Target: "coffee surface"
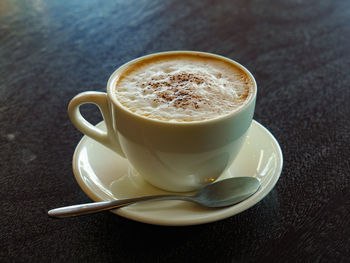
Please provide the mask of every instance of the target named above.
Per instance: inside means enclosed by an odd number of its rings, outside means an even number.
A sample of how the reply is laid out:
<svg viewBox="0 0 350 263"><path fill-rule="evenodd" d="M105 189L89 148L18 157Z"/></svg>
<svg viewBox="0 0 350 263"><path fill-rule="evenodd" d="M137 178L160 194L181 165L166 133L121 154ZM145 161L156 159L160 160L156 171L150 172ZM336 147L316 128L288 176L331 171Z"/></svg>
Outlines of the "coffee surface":
<svg viewBox="0 0 350 263"><path fill-rule="evenodd" d="M133 65L122 74L119 79L114 90L114 95L120 103L131 111L139 115L152 119L167 121L186 122L207 120L216 118L231 113L244 105L247 101L252 92L254 85L252 80L243 70L232 64L219 59L194 55L166 55L158 57L140 62Z"/></svg>

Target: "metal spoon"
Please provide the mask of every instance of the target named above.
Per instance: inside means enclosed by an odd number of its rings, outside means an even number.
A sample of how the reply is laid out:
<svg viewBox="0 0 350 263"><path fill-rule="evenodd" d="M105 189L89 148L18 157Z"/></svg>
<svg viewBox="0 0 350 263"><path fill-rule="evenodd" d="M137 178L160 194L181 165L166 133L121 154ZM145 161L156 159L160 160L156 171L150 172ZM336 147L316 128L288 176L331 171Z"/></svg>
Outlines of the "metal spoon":
<svg viewBox="0 0 350 263"><path fill-rule="evenodd" d="M62 218L94 213L102 211L114 209L130 205L135 203L149 201L174 200L179 200L190 201L206 207L224 207L239 203L252 195L258 190L260 185L258 179L251 177L236 177L222 180L208 185L199 190L196 194L191 196L181 195L160 195L146 196L134 198L117 200L76 205L53 209L48 211L48 215L53 217Z"/></svg>

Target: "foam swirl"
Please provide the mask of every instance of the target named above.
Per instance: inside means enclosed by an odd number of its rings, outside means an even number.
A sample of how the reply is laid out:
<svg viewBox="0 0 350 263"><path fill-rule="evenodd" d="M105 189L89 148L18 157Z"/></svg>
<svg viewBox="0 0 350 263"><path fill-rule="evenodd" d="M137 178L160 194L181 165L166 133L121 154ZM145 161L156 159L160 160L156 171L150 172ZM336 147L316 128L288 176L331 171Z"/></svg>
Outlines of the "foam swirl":
<svg viewBox="0 0 350 263"><path fill-rule="evenodd" d="M253 86L252 81L247 74L237 67L221 60L188 55L163 57L136 65L127 71L119 80L115 88L115 94L118 101L124 106L135 113L152 119L182 122L206 120L216 118L230 113L238 109L245 104Z"/></svg>

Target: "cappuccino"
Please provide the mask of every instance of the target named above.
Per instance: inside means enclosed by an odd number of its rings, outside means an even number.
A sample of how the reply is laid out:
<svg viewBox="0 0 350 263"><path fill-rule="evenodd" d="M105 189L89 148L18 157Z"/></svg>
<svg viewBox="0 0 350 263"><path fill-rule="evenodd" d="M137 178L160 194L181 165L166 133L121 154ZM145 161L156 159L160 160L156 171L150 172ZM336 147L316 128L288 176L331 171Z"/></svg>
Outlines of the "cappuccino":
<svg viewBox="0 0 350 263"><path fill-rule="evenodd" d="M251 126L254 113L257 89L254 77L243 66L231 60L214 54L192 51L170 51L141 57L127 63L115 70L109 78L107 85L107 93L90 91L81 93L74 97L69 104L68 111L73 124L86 135L107 147L121 156L127 158L127 163L148 182L157 187L170 191L187 192L199 189L215 180L228 169L238 154L247 136L247 131ZM102 114L105 125L103 129L88 122L80 112L80 106L87 103L97 104Z"/></svg>
<svg viewBox="0 0 350 263"><path fill-rule="evenodd" d="M234 64L221 59L193 54L172 55L168 54L166 55L153 57L133 64L122 73L119 78L113 91L113 96L126 108L130 111L138 115L157 120L163 121L186 122L209 120L224 116L236 111L246 104L253 92L254 87L254 83L250 76L242 69Z"/></svg>

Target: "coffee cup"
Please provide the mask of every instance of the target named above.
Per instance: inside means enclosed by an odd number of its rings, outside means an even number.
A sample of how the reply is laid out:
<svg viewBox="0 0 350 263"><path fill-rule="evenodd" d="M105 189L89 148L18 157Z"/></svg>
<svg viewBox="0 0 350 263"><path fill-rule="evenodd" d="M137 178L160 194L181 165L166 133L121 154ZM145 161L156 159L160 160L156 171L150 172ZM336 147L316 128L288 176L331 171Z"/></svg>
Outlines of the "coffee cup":
<svg viewBox="0 0 350 263"><path fill-rule="evenodd" d="M216 180L231 165L241 148L253 118L257 91L256 83L251 73L244 67L231 59L210 53L190 51L172 51L152 54L135 59L119 67L110 77L107 84L107 92L88 91L79 94L72 99L67 110L72 122L81 132L102 144L128 160L133 169L144 177L146 181L157 187L168 191L183 192L196 190ZM202 79L195 84L188 79L194 76L186 73L181 65L177 72L182 72L182 84L172 85L171 81L166 84L176 89L178 103L174 110L179 110L179 105L186 109L191 106L191 116L173 120L171 116L172 112L166 112L165 117L155 117L147 111L126 105L122 99L116 95L121 81L127 84L130 76L136 69L142 73L144 65L152 64L156 66L164 60L171 62L188 58L197 62L200 67L206 68L211 63L220 63L242 73L249 82L248 92L243 98L243 103L235 108L223 113L211 116L212 110L197 117L196 112L200 111L200 105L211 103L210 99L202 98L198 101L191 101L191 92L185 93L178 92L179 85L190 90L197 85L204 85ZM98 105L106 126L106 132L94 126L85 119L80 112L80 106L86 103ZM166 72L151 78L151 82L145 80L146 86L157 88L163 83L159 76L165 76L168 82L170 72ZM174 103L163 106L166 111L176 102L163 95L156 93L158 100L153 99L153 103ZM213 83L211 78L207 83ZM129 85L132 89L135 83ZM207 80L205 73L203 79ZM140 79L144 78L143 72ZM220 103L225 98L219 99ZM194 99L198 99L197 94ZM183 102L186 97L186 103Z"/></svg>

